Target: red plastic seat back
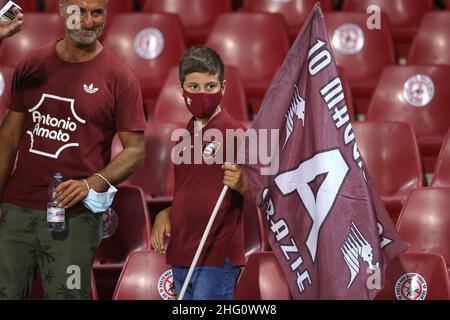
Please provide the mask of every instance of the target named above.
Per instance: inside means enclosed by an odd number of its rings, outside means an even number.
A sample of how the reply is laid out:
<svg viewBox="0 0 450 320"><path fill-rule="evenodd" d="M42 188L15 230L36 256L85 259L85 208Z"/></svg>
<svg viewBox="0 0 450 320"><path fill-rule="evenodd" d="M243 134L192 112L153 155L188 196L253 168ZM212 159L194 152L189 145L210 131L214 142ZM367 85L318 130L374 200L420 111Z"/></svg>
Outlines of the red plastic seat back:
<svg viewBox="0 0 450 320"><path fill-rule="evenodd" d="M291 298L289 288L282 270L273 252L253 253L248 259L247 264L242 271L236 287L235 298L237 300L290 300Z"/></svg>
<svg viewBox="0 0 450 320"><path fill-rule="evenodd" d="M424 188L413 191L410 195L403 209L398 222L397 227L402 238L410 244L410 249L416 251L422 251L439 253L445 258L447 265L450 265L450 216L449 212L450 204L450 189L442 188Z"/></svg>
<svg viewBox="0 0 450 320"><path fill-rule="evenodd" d="M383 13L381 16L381 23L383 27L379 30L369 30L367 27L367 14L348 12L344 12L336 13L325 13L326 28L333 48L334 56L338 65L344 67L352 88L362 83L366 86L374 88L383 68L390 65L395 64L395 55L389 23L387 18Z"/></svg>
<svg viewBox="0 0 450 320"><path fill-rule="evenodd" d="M407 252L391 262L388 266L385 273L385 285L376 298L378 300L446 300L450 299L450 290L448 274L443 257L435 253L413 252Z"/></svg>
<svg viewBox="0 0 450 320"><path fill-rule="evenodd" d="M213 1L197 0L185 0L181 1L175 0L149 0L144 2L141 12L162 12L171 13L179 15L185 27L188 28L211 27L218 15L222 13L231 12L231 2L227 0L217 0Z"/></svg>
<svg viewBox="0 0 450 320"><path fill-rule="evenodd" d="M284 1L262 0L244 0L243 11L256 12L277 13L283 16L289 29L291 39L295 39L313 7L319 0L298 0ZM323 11L332 11L332 1L328 0L321 0L320 3Z"/></svg>
<svg viewBox="0 0 450 320"><path fill-rule="evenodd" d="M173 277L171 271L171 267L165 263L166 258L164 254L153 251L143 251L130 254L123 269L112 300L164 300L162 297L174 299Z"/></svg>
<svg viewBox="0 0 450 320"><path fill-rule="evenodd" d="M24 19L21 32L20 32L12 37L5 39L0 47L0 60L2 65L15 67L19 62L31 50L40 47L53 44L58 40L64 37L64 19L59 14L39 13L28 13Z"/></svg>
<svg viewBox="0 0 450 320"><path fill-rule="evenodd" d="M433 179L432 186L435 187L450 187L450 130L441 150Z"/></svg>
<svg viewBox="0 0 450 320"><path fill-rule="evenodd" d="M364 123L354 123L353 126L359 149L365 162L368 171L378 193L381 197L394 198L405 200L412 189L422 186L423 178L419 151L412 126L408 123L396 122L366 122Z"/></svg>
<svg viewBox="0 0 450 320"><path fill-rule="evenodd" d="M153 118L155 120L166 122L175 122L185 125L193 117L187 108L180 92L178 67L172 68L167 77L165 83L157 100ZM238 69L231 66L225 66L225 78L227 81L227 87L221 105L225 109L237 120L247 120L247 105L244 87Z"/></svg>
<svg viewBox="0 0 450 320"><path fill-rule="evenodd" d="M60 1L58 0L44 0L43 2L44 6L44 10L45 12L54 13L59 13L60 11Z"/></svg>
<svg viewBox="0 0 450 320"><path fill-rule="evenodd" d="M366 13L367 9L370 5L376 5L380 7L382 12L384 12L389 18L394 31L400 32L405 29L410 29L417 30L423 17L428 11L432 11L434 8L433 0L394 0L396 1L388 0L344 0L343 11L353 11ZM414 35L414 32L408 34L410 37Z"/></svg>
<svg viewBox="0 0 450 320"><path fill-rule="evenodd" d="M370 104L368 116L368 120L393 121L404 121L412 124L420 143L421 138L428 137L438 137L440 146L450 126L450 114L448 110L450 98L450 66L391 66L384 70Z"/></svg>
<svg viewBox="0 0 450 320"><path fill-rule="evenodd" d="M185 49L184 38L179 18L175 15L162 13L131 13L129 14L119 14L114 17L104 43L106 47L110 49L119 57L129 64L134 70L140 82L143 89L144 97L156 97L160 90L168 73L172 67L178 65L181 56Z"/></svg>
<svg viewBox="0 0 450 320"><path fill-rule="evenodd" d="M220 14L230 12L232 12L231 1L227 0L216 0L212 1L206 0L185 0L181 1L177 0L148 0L143 4L142 11L145 12L163 12L177 14L180 18L184 27L188 43L191 45L198 45L204 43L216 19Z"/></svg>
<svg viewBox="0 0 450 320"><path fill-rule="evenodd" d="M265 251L269 250L269 247L265 231L266 230L265 221L263 215L261 211L255 204L245 200L242 213L244 221L244 230L245 252L246 257L249 257L253 253Z"/></svg>
<svg viewBox="0 0 450 320"><path fill-rule="evenodd" d="M149 249L151 225L143 192L140 188L129 186L118 187L119 190L111 207L116 214L113 213L104 218L103 223L104 232L109 232L110 238L103 239L96 253L95 260L95 264L117 264L124 263L129 253L139 250L144 250Z"/></svg>
<svg viewBox="0 0 450 320"><path fill-rule="evenodd" d="M148 124L145 132L146 154L143 166L131 176L127 179L126 183L140 187L144 192L146 201L150 201L160 198L172 197L174 188L174 172L173 163L171 159L171 153L175 142L171 141L171 137L174 130L185 127L176 124L153 121ZM119 140L116 138L114 143L115 147L113 152L113 156L122 150L122 147Z"/></svg>
<svg viewBox="0 0 450 320"><path fill-rule="evenodd" d="M441 64L450 65L450 12L429 12L424 17L421 24L412 46L408 60L408 64Z"/></svg>
<svg viewBox="0 0 450 320"><path fill-rule="evenodd" d="M283 18L279 15L260 13L241 13L223 14L218 17L207 41L207 45L218 51L222 58L225 64L236 66L240 71L247 94L249 98L249 88L256 88L261 91L263 96L275 73L281 65L285 58L289 49L289 41L285 24Z"/></svg>

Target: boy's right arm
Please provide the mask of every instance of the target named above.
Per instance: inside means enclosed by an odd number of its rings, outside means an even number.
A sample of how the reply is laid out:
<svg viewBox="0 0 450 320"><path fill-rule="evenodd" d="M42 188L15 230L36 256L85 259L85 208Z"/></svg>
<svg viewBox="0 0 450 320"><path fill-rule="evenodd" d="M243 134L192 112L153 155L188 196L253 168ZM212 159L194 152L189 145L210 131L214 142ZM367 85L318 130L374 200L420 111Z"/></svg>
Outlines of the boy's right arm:
<svg viewBox="0 0 450 320"><path fill-rule="evenodd" d="M171 233L170 213L171 207L165 209L158 213L156 217L154 225L152 230L151 243L153 247L156 251L163 252L166 250L165 245L165 238L170 237Z"/></svg>
<svg viewBox="0 0 450 320"><path fill-rule="evenodd" d="M6 116L0 128L0 204L1 202L2 196L6 183L10 176L13 168L19 145L22 138L25 115L24 113L9 111ZM0 218L2 215L2 211L0 206Z"/></svg>

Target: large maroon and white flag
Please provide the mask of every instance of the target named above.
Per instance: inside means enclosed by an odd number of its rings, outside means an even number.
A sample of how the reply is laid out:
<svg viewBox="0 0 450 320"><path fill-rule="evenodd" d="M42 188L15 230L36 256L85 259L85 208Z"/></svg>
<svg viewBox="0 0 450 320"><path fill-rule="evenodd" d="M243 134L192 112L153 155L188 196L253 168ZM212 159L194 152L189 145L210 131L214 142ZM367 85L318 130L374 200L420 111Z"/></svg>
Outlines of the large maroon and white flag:
<svg viewBox="0 0 450 320"><path fill-rule="evenodd" d="M373 299L383 285L383 269L389 261L407 249L406 245L400 238L383 205L374 191L358 149L346 106L343 90L325 28L324 18L320 7L316 5L297 38L276 78L269 89L239 156L239 162L253 194L266 215L270 244L286 276L294 299ZM266 154L270 155L270 162L261 163L261 146L269 146ZM257 135L259 149L249 141Z"/></svg>

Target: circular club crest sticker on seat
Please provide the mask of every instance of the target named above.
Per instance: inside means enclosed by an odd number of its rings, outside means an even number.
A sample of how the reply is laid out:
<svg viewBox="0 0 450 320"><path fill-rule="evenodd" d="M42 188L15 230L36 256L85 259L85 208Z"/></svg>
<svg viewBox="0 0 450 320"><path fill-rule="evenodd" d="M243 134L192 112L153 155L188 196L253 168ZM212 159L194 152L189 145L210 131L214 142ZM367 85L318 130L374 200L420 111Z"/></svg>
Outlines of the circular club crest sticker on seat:
<svg viewBox="0 0 450 320"><path fill-rule="evenodd" d="M403 92L404 99L410 104L415 107L424 107L429 104L432 100L434 96L435 92L435 87L434 83L431 78L425 75L415 75L407 80L404 85Z"/></svg>
<svg viewBox="0 0 450 320"><path fill-rule="evenodd" d="M420 274L414 273L409 273L400 277L396 284L395 289L395 294L398 300L425 300L427 293L428 287L426 282L424 278Z"/></svg>
<svg viewBox="0 0 450 320"><path fill-rule="evenodd" d="M168 269L170 270L168 270L162 274L158 281L158 291L160 295L163 300L176 300L176 294L173 277L172 270Z"/></svg>
<svg viewBox="0 0 450 320"><path fill-rule="evenodd" d="M354 55L360 52L364 46L365 41L365 37L362 29L358 25L349 23L342 25L335 30L332 41L334 46L336 50L342 54L347 55Z"/></svg>
<svg viewBox="0 0 450 320"><path fill-rule="evenodd" d="M119 221L118 220L118 216L114 209L110 208L108 210L102 213L103 225L103 239L107 239L113 236L114 234L117 230Z"/></svg>
<svg viewBox="0 0 450 320"><path fill-rule="evenodd" d="M164 48L164 37L160 30L153 28L146 28L138 33L135 38L134 42L134 46L136 54L143 59L150 60L158 58L162 52Z"/></svg>

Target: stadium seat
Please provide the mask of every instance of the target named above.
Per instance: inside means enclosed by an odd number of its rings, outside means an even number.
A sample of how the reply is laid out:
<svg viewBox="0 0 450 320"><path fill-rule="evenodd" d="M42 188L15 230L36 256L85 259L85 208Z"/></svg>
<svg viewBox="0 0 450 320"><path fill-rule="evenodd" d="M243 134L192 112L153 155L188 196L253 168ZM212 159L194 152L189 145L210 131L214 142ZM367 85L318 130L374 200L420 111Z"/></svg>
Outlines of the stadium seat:
<svg viewBox="0 0 450 320"><path fill-rule="evenodd" d="M435 173L433 178L432 185L434 187L450 187L450 130L441 150L436 167Z"/></svg>
<svg viewBox="0 0 450 320"><path fill-rule="evenodd" d="M13 79L14 69L9 67L1 67L0 65L0 123L2 119L7 110L8 105L10 97L10 93L12 80Z"/></svg>
<svg viewBox="0 0 450 320"><path fill-rule="evenodd" d="M180 92L178 67L174 67L169 73L167 77L163 88L157 100L153 118L155 120L166 122L175 122L185 125L193 117L187 108ZM221 106L225 109L237 120L247 120L248 118L245 91L240 74L237 68L228 65L225 70L225 78L227 81L227 88Z"/></svg>
<svg viewBox="0 0 450 320"><path fill-rule="evenodd" d="M169 123L162 123L155 121L147 124L147 129L145 132L146 150L146 154L143 166L129 178L125 181L124 185L134 185L142 188L145 195L146 202L151 203L171 202L173 198L174 182L173 162L171 160L171 152L175 142L170 141L173 130L186 127ZM112 157L115 157L122 149L121 142L115 137L113 145Z"/></svg>
<svg viewBox="0 0 450 320"><path fill-rule="evenodd" d="M300 0L284 1L262 0L244 0L243 11L250 12L263 12L277 14L281 14L284 18L287 25L290 38L292 43L295 40L314 5L319 1L317 0ZM332 1L328 0L320 0L321 7L324 12L332 10Z"/></svg>
<svg viewBox="0 0 450 320"><path fill-rule="evenodd" d="M94 273L92 271L91 273L91 296L92 300L99 300L97 288L97 286Z"/></svg>
<svg viewBox="0 0 450 320"><path fill-rule="evenodd" d="M162 13L130 13L116 15L112 23L104 43L106 47L110 49L119 57L129 64L134 70L141 84L143 90L144 98L156 99L167 75L171 68L178 65L181 56L185 49L184 38L179 18L175 15Z"/></svg>
<svg viewBox="0 0 450 320"><path fill-rule="evenodd" d="M184 29L188 46L200 45L204 44L217 16L223 13L232 12L231 1L229 0L216 0L212 1L208 0L185 0L181 1L177 0L148 0L144 3L141 11L146 12L164 12L176 14L179 16L182 22Z"/></svg>
<svg viewBox="0 0 450 320"><path fill-rule="evenodd" d="M450 65L450 12L430 12L425 15L418 32L413 42L408 60L408 64L437 64Z"/></svg>
<svg viewBox="0 0 450 320"><path fill-rule="evenodd" d="M5 39L0 47L0 57L1 65L15 67L24 56L31 50L40 47L53 44L59 39L64 38L64 19L57 14L41 13L28 13L24 21L21 32L12 37Z"/></svg>
<svg viewBox="0 0 450 320"><path fill-rule="evenodd" d="M122 186L116 195L112 207L112 211L108 215L104 215L103 222L104 238L97 251L94 262L94 272L96 277L99 295L101 299L107 298L111 299L116 282L127 257L131 252L149 249L150 245L150 238L151 226L150 219L142 190L136 187L128 186Z"/></svg>
<svg viewBox="0 0 450 320"><path fill-rule="evenodd" d="M248 201L244 201L243 213L244 225L244 230L245 252L246 257L248 257L254 253L259 252L266 251L270 250L266 235L266 224L265 219L262 212L255 204Z"/></svg>
<svg viewBox="0 0 450 320"><path fill-rule="evenodd" d="M253 112L256 113L275 73L281 65L287 55L289 48L289 40L286 27L282 16L278 15L262 13L252 13L240 12L231 14L223 14L218 17L214 25L206 44L211 47L217 50L226 64L235 66L239 68L246 92L247 98L251 104Z"/></svg>
<svg viewBox="0 0 450 320"><path fill-rule="evenodd" d="M24 14L27 14L31 12L36 12L38 9L38 0L14 0L15 3L20 6ZM9 0L0 0L0 9L4 7Z"/></svg>
<svg viewBox="0 0 450 320"><path fill-rule="evenodd" d="M423 185L423 177L420 159L420 155L412 126L408 123L396 122L366 122L364 123L354 123L353 127L358 144L359 149L365 162L369 174L375 186L377 192L388 210L393 221L396 222L406 199L412 190Z"/></svg>
<svg viewBox="0 0 450 320"><path fill-rule="evenodd" d="M171 271L171 266L166 265L166 259L165 254L153 251L143 251L130 254L128 258L121 274L114 293L113 300L175 300L173 278Z"/></svg>
<svg viewBox="0 0 450 320"><path fill-rule="evenodd" d="M119 188L119 192L116 195L112 207L116 214L117 222L113 217L112 221L104 221L104 229L108 227L105 224L111 225L112 229L116 223L117 230L110 237L103 240L96 253L95 262L95 266L103 265L118 264L123 265L128 254L134 251L143 250L147 249L150 244L150 233L151 227L148 213L142 190L136 187L126 186Z"/></svg>
<svg viewBox="0 0 450 320"><path fill-rule="evenodd" d="M442 256L434 253L414 252L407 252L394 260L389 264L385 272L385 286L379 293L376 298L378 300L450 300L450 290L449 279L444 260Z"/></svg>
<svg viewBox="0 0 450 320"><path fill-rule="evenodd" d="M392 28L393 35L397 51L399 57L407 58L413 40L419 28L419 26L423 17L428 11L432 11L434 8L433 0L357 0L344 0L343 11L354 11L363 13L367 13L367 8L371 5L376 5L380 7L382 12L384 12L389 18Z"/></svg>
<svg viewBox="0 0 450 320"><path fill-rule="evenodd" d="M58 0L44 0L43 2L44 10L45 12L54 13L59 13L60 11L60 1Z"/></svg>
<svg viewBox="0 0 450 320"><path fill-rule="evenodd" d="M450 114L448 110L450 103L450 66L391 66L384 70L371 102L368 117L368 121L403 121L411 123L414 128L419 145L424 168L426 173L432 173L441 147L450 125Z"/></svg>
<svg viewBox="0 0 450 320"><path fill-rule="evenodd" d="M237 283L235 295L235 300L291 300L291 297L288 285L282 270L273 252L253 253L249 258L246 265L243 269Z"/></svg>
<svg viewBox="0 0 450 320"><path fill-rule="evenodd" d="M366 25L367 21L367 15L362 13L345 12L335 13L325 13L326 29L332 46L336 63L344 68L349 80L357 114L366 114L369 102L377 83L383 68L396 63L393 43L388 20L384 14L381 15L381 20L384 27L379 30L369 30Z"/></svg>
<svg viewBox="0 0 450 320"><path fill-rule="evenodd" d="M30 300L42 300L44 299L44 295L41 276L39 273L36 273L35 279L33 285L32 291L28 297L27 299ZM91 272L91 286L90 299L93 300L98 300L97 286L96 285L95 277L93 272Z"/></svg>
<svg viewBox="0 0 450 320"><path fill-rule="evenodd" d="M411 193L403 209L398 222L397 227L403 240L410 244L410 250L418 251L433 252L441 254L444 258L448 267L450 264L450 217L449 213L450 203L450 189L446 188L424 188L417 189Z"/></svg>

